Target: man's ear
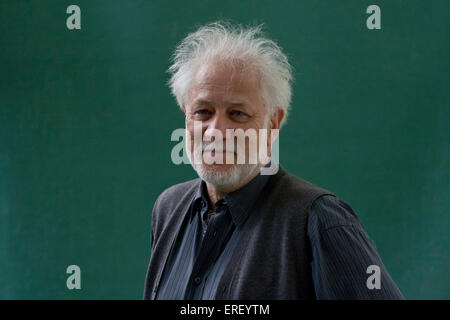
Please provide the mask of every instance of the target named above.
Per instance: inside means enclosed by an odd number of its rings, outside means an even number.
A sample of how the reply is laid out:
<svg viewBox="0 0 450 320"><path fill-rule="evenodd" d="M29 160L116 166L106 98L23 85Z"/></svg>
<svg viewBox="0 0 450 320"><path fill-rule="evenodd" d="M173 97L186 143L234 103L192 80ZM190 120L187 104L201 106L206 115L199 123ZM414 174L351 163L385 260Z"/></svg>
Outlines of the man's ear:
<svg viewBox="0 0 450 320"><path fill-rule="evenodd" d="M279 107L277 109L272 115L270 119L270 129L280 129L280 126L285 114L285 110Z"/></svg>
<svg viewBox="0 0 450 320"><path fill-rule="evenodd" d="M280 126L285 114L285 110L279 107L278 107L276 111L270 116L270 119L268 125L268 129L267 150L269 150L269 154L271 155L272 151L272 143L276 138L278 136L278 132L272 132L272 129L280 129ZM274 136L271 135L274 134Z"/></svg>

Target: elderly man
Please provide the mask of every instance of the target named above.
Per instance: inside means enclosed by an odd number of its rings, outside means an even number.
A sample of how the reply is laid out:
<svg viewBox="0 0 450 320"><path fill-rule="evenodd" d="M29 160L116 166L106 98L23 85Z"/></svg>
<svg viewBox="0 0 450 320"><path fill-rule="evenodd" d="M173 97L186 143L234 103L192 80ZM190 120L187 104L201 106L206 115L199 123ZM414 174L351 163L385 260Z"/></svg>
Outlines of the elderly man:
<svg viewBox="0 0 450 320"><path fill-rule="evenodd" d="M286 120L291 98L291 69L286 57L274 42L261 36L259 28L246 28L218 22L202 27L185 38L176 50L172 67L171 89L186 117L187 153L199 178L170 187L159 196L153 208L151 255L145 286L144 299L403 299L402 295L382 263L375 246L350 206L331 192L290 174L280 167L274 175L260 174L274 163L260 160L253 163L248 162L251 149L248 142L244 146L247 163L223 162L206 163L202 156L200 162L192 161L195 153L223 158L229 156L236 161L237 153L234 149L208 147L217 144L215 133L220 132L226 137L226 131L232 129L265 131L269 156L273 140L271 133L280 128ZM200 123L201 143L193 144L195 123Z"/></svg>

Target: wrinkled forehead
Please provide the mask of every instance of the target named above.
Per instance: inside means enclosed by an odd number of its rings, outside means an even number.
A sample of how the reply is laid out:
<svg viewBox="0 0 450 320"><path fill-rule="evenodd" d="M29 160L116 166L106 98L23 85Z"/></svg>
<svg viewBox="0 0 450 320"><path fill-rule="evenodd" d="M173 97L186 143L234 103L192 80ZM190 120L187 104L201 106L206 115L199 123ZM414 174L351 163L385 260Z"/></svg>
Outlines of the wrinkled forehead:
<svg viewBox="0 0 450 320"><path fill-rule="evenodd" d="M205 94L210 91L213 94L219 94L246 95L251 96L260 94L260 78L259 73L254 66L252 66L241 61L224 62L213 60L201 64L196 71L193 84L192 91L197 93L201 92Z"/></svg>

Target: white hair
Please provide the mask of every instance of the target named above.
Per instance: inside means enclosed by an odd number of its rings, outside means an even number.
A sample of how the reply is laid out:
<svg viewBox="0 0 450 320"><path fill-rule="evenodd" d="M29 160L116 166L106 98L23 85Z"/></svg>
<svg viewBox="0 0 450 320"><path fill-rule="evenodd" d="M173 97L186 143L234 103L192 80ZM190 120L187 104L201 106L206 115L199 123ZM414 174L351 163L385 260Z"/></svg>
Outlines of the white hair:
<svg viewBox="0 0 450 320"><path fill-rule="evenodd" d="M175 97L180 108L188 102L190 92L199 63L203 63L209 59L217 59L223 63L234 61L242 61L247 66L253 67L258 71L261 88L261 93L266 105L266 115L270 115L278 108L283 108L285 115L281 125L286 122L292 95L291 88L292 76L291 67L286 56L275 42L264 37L261 32L261 25L254 27L244 28L240 25L234 25L230 23L220 21L209 24L186 36L177 47L172 57L173 63L168 70L172 75L169 83L172 93Z"/></svg>

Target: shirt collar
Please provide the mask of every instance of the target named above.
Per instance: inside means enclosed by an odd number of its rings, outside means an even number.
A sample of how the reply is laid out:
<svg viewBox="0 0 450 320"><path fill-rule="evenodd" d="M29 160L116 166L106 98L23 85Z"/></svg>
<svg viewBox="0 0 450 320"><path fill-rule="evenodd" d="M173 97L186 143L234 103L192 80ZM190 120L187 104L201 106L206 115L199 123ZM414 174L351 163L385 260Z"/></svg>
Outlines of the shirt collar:
<svg viewBox="0 0 450 320"><path fill-rule="evenodd" d="M255 203L267 182L271 176L269 175L262 175L259 172L251 181L239 189L225 195L223 199L228 207L234 223L237 227L243 223L248 216L250 211ZM191 220L198 210L203 205L209 206L209 204L206 183L201 178L193 200L193 204L191 214ZM266 165L270 167L270 162Z"/></svg>
<svg viewBox="0 0 450 320"><path fill-rule="evenodd" d="M191 222L196 213L201 211L203 205L204 206L208 206L209 208L209 198L207 193L207 189L205 181L201 179L199 179L199 183L196 190L194 197L192 201L192 209L190 218Z"/></svg>

